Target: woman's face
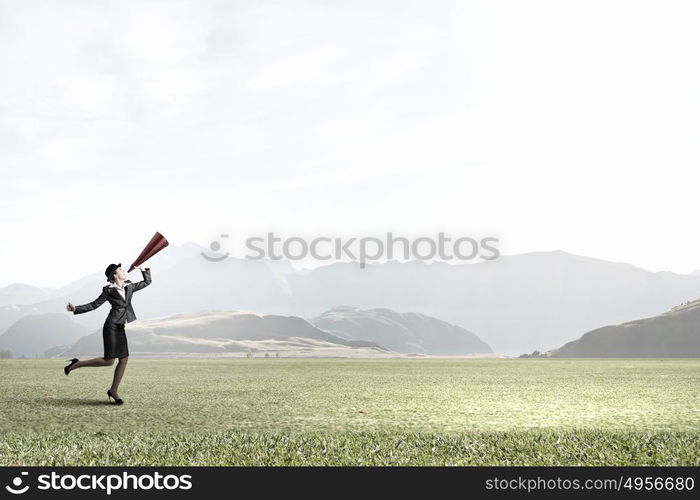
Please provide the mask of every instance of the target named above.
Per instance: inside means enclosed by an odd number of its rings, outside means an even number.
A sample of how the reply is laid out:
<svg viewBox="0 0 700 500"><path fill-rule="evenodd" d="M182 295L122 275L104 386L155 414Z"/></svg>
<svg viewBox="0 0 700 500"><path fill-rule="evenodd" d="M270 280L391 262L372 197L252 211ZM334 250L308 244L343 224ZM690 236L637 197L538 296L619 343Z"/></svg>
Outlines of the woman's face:
<svg viewBox="0 0 700 500"><path fill-rule="evenodd" d="M118 279L124 281L127 275L127 274L125 270L120 267L115 271L114 275L114 279L116 280Z"/></svg>

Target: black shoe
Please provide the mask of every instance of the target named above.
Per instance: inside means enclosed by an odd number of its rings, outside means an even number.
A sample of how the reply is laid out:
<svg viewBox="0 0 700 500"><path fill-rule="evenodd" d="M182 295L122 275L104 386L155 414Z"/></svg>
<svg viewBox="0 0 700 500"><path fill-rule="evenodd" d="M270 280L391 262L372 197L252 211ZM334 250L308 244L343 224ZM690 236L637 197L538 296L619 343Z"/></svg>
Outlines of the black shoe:
<svg viewBox="0 0 700 500"><path fill-rule="evenodd" d="M70 361L70 364L64 367L64 371L65 375L69 375L70 371L70 369L73 365L79 361L78 358L74 358L66 361Z"/></svg>
<svg viewBox="0 0 700 500"><path fill-rule="evenodd" d="M123 404L123 400L119 398L114 397L111 392L112 391L108 389L107 391L108 399L111 401L110 397L111 398L115 400L115 404L119 405Z"/></svg>

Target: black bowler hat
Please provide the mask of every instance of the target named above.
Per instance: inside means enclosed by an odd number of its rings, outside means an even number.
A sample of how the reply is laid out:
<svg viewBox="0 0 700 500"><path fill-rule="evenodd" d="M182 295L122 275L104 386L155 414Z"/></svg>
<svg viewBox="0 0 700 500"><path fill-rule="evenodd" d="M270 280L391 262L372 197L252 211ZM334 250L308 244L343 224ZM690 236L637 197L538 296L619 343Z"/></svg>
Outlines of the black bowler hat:
<svg viewBox="0 0 700 500"><path fill-rule="evenodd" d="M111 281L112 276L115 271L120 267L121 267L121 263L119 264L111 264L106 268L105 273L106 276L109 281Z"/></svg>

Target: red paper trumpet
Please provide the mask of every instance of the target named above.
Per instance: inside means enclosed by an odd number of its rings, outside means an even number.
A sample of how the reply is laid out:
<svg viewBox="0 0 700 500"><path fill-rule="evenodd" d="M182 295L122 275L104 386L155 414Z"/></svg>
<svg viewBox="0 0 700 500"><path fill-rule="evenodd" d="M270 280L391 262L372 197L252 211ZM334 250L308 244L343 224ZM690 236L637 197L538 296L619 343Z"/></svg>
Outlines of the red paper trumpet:
<svg viewBox="0 0 700 500"><path fill-rule="evenodd" d="M131 272L135 267L139 266L151 257L169 245L169 243L165 237L158 232L156 232L144 249L134 262L131 265L128 271Z"/></svg>

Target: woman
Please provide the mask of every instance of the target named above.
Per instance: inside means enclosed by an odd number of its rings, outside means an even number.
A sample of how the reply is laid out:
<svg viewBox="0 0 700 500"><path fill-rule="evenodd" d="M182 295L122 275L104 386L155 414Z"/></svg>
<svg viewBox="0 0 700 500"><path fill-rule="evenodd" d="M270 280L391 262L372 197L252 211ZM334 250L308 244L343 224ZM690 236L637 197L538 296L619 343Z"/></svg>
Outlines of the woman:
<svg viewBox="0 0 700 500"><path fill-rule="evenodd" d="M129 354L124 324L137 319L130 301L134 292L140 290L151 283L151 277L150 268L137 268L142 272L143 280L136 283L126 280L126 271L121 268L121 264L110 264L104 272L110 284L103 287L101 295L91 303L75 306L69 302L66 308L75 314L79 314L94 310L102 305L105 301L109 301L112 307L103 327L104 356L83 361L73 358L70 364L64 367L64 372L67 376L71 371L81 367L96 366L112 366L116 357L118 360L111 388L107 390L108 400L114 399L116 404L122 404L123 400L118 395L118 388L126 367Z"/></svg>

